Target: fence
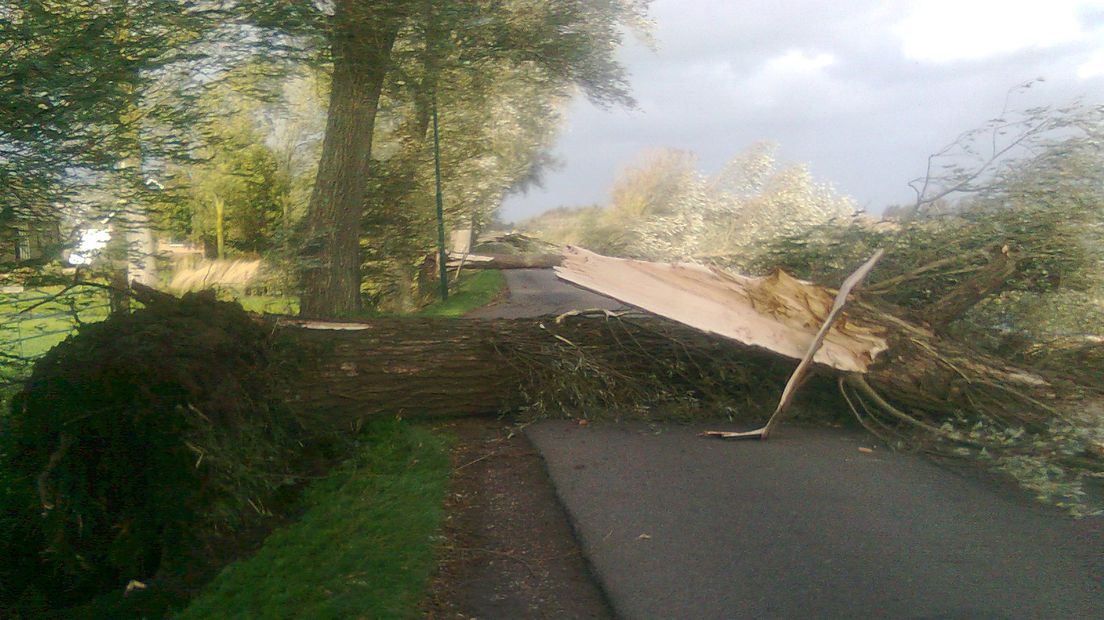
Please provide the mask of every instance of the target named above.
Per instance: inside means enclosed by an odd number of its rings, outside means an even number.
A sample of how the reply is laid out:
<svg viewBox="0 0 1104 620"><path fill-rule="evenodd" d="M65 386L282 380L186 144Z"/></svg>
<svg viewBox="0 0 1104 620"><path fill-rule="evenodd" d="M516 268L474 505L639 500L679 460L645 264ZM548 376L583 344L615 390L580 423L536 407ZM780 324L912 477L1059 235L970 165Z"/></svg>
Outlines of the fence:
<svg viewBox="0 0 1104 620"><path fill-rule="evenodd" d="M86 287L67 289L59 286L42 288L7 287L0 290L0 389L11 387L21 379L35 360L75 331L80 324L103 320L109 315L110 305L107 293L101 289Z"/></svg>

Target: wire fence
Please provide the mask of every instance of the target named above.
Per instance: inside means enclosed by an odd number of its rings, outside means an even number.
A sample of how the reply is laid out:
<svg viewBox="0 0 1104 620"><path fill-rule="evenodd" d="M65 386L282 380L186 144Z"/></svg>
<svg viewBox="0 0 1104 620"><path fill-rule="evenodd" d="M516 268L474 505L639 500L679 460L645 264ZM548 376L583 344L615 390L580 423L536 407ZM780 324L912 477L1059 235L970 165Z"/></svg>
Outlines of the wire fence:
<svg viewBox="0 0 1104 620"><path fill-rule="evenodd" d="M106 292L102 289L87 287L65 288L60 286L40 288L6 287L0 290L0 389L7 389L18 383L25 377L34 361L74 332L82 324L100 321L106 318L110 311L110 301Z"/></svg>

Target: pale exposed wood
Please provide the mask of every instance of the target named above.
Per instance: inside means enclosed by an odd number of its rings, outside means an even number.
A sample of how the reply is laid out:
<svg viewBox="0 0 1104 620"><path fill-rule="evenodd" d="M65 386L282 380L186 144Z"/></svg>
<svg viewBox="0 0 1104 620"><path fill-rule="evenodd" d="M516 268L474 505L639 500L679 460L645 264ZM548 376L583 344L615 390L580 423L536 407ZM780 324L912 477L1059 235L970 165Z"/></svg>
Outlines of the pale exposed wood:
<svg viewBox="0 0 1104 620"><path fill-rule="evenodd" d="M781 420L781 416L793 399L794 395L807 373L815 355L822 345L827 334L841 314L849 295L865 278L884 254L884 250L880 249L844 281L836 296L829 314L799 364L787 382L779 402L766 425L757 430L739 433L707 431L706 435L724 438L741 438L750 437L766 439Z"/></svg>
<svg viewBox="0 0 1104 620"><path fill-rule="evenodd" d="M464 267L468 269L514 269L551 268L560 264L563 258L557 254L493 254L485 255L469 254L463 260ZM450 268L458 267L461 263L461 258L451 258L447 264Z"/></svg>
<svg viewBox="0 0 1104 620"><path fill-rule="evenodd" d="M563 264L555 270L560 278L623 302L701 330L730 338L751 346L761 347L794 359L801 359L816 337L818 328L825 323L833 303L833 291L792 277L780 270L767 277L748 277L694 264L665 264L605 257L580 248L565 248ZM813 358L815 362L839 370L863 373L887 347L884 328L874 323L860 323L843 314L825 336L823 345Z"/></svg>

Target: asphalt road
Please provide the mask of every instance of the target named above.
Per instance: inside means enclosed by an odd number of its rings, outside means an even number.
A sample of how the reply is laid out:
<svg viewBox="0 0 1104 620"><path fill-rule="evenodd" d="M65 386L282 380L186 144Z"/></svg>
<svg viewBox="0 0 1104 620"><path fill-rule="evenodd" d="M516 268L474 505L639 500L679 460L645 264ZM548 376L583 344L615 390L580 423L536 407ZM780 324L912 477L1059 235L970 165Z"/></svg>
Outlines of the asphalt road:
<svg viewBox="0 0 1104 620"><path fill-rule="evenodd" d="M620 618L914 618L919 619L1104 618L1104 548L1100 521L1074 521L992 483L907 454L889 452L867 435L834 429L784 428L767 442L727 442L699 437L699 431L726 425L687 426L601 425L582 427L572 422L550 421L528 427L527 434L539 450L594 571Z"/></svg>
<svg viewBox="0 0 1104 620"><path fill-rule="evenodd" d="M617 614L624 618L911 618L915 619L1104 618L1104 518L1075 521L971 470L953 469L914 455L889 451L867 434L837 429L784 427L767 442L727 442L699 437L701 429L727 429L724 423L696 427L598 424L584 427L568 421L549 421L530 426L525 432L540 452L594 572ZM530 316L596 307L617 308L619 303L558 281L550 270L508 271L509 298L481 312L482 316Z"/></svg>
<svg viewBox="0 0 1104 620"><path fill-rule="evenodd" d="M612 310L623 309L624 305L617 301L574 286L558 279L551 269L513 269L504 271L509 292L508 296L496 303L477 310L467 316L477 318L517 318L552 314L557 315L571 310L604 309Z"/></svg>

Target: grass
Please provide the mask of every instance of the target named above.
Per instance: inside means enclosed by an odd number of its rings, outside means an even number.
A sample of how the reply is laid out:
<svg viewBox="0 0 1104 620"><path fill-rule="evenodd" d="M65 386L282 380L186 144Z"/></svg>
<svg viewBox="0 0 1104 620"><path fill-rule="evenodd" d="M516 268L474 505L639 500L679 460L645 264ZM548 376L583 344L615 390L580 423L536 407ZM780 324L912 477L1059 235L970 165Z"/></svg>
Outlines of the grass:
<svg viewBox="0 0 1104 620"><path fill-rule="evenodd" d="M446 301L438 301L415 313L417 316L432 317L460 317L495 300L505 288L505 278L499 270L478 270L468 272L469 275L462 276Z"/></svg>
<svg viewBox="0 0 1104 620"><path fill-rule="evenodd" d="M101 289L85 287L71 290L62 294L63 286L53 286L33 289L18 293L0 293L0 419L4 416L9 402L21 379L29 373L31 361L45 353L72 333L80 322L95 322L107 318L109 302L106 292ZM49 299L57 294L57 299Z"/></svg>
<svg viewBox="0 0 1104 620"><path fill-rule="evenodd" d="M454 284L446 301L437 301L413 313L412 316L431 317L460 317L495 300L505 288L505 278L499 270L469 270ZM247 295L228 295L241 304L245 310L252 312L288 315L297 315L299 310L298 297ZM366 313L366 316L380 316L375 313Z"/></svg>
<svg viewBox="0 0 1104 620"><path fill-rule="evenodd" d="M74 314L83 322L93 322L105 319L108 314L108 296L102 289L86 288L75 289L32 309L35 304L61 292L63 287L54 286L17 293L0 294L0 316L4 320L0 329L0 352L27 358L35 357L44 353L67 337L78 324Z"/></svg>
<svg viewBox="0 0 1104 620"><path fill-rule="evenodd" d="M363 438L359 454L327 478L310 486L304 494L305 513L299 521L270 535L256 556L230 564L178 617L184 619L215 618L414 618L434 565L434 537L442 524L444 495L450 471L446 440L423 427L393 419L374 423Z"/></svg>
<svg viewBox="0 0 1104 620"><path fill-rule="evenodd" d="M299 299L295 296L275 296L243 295L231 297L236 301L247 311L262 314L297 315L299 311Z"/></svg>

